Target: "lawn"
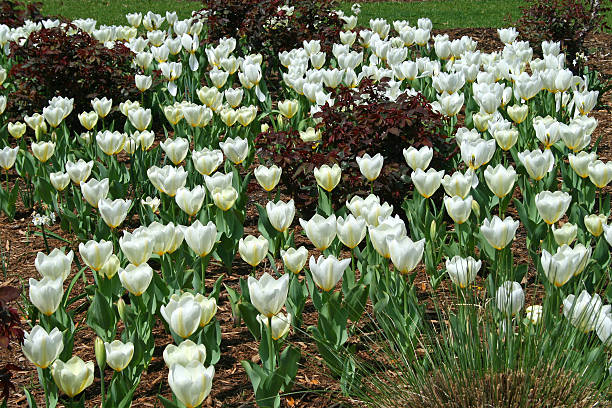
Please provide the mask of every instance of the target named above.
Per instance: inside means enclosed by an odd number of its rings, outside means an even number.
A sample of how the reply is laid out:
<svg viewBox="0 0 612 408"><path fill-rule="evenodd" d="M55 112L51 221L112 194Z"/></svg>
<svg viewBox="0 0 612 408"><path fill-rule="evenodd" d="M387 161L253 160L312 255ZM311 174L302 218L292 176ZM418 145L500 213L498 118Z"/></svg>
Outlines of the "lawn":
<svg viewBox="0 0 612 408"><path fill-rule="evenodd" d="M362 4L362 12L360 16L360 24L367 25L369 19L383 16L391 21L396 19L414 21L421 17L429 17L437 28L472 27L498 27L507 26L506 17L516 18L519 13L520 0L487 0L483 1L465 0L440 0L432 1L404 3L392 2L368 3ZM201 3L197 1L181 1L169 2L161 0L142 0L130 2L123 0L45 0L43 6L43 13L55 15L60 14L72 19L94 17L102 24L126 24L124 14L137 11L144 12L150 10L162 14L167 10L173 10L177 12L180 18L187 18L193 10L199 9ZM352 2L341 2L341 9L349 12Z"/></svg>

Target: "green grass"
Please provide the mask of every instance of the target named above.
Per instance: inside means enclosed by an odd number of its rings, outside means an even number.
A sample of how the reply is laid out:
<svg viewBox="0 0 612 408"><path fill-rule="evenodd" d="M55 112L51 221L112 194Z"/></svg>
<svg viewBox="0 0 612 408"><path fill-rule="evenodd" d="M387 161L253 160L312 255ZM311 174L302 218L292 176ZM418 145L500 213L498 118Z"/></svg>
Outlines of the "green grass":
<svg viewBox="0 0 612 408"><path fill-rule="evenodd" d="M362 13L359 17L359 24L367 26L370 19L381 17L386 19L390 22L394 20L408 20L413 26L418 18L427 17L431 19L435 29L479 27L492 27L497 28L510 25L507 18L516 19L520 13L519 7L526 3L522 0L433 0L431 1L362 3ZM177 12L179 18L188 18L192 11L201 8L201 2L192 0L177 0L173 1L161 0L43 0L43 13L50 15L62 15L71 19L93 17L101 24L111 24L120 25L127 24L124 14L132 12L145 12L150 10L163 15L168 10ZM341 9L349 13L352 2L341 2ZM612 26L612 12L608 16L608 24Z"/></svg>

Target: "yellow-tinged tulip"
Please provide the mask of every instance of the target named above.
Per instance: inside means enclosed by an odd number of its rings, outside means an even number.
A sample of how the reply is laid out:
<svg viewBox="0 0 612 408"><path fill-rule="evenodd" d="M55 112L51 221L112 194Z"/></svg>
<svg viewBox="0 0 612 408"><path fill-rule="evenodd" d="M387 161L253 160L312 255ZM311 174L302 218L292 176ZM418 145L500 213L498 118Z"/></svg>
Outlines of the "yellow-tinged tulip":
<svg viewBox="0 0 612 408"><path fill-rule="evenodd" d="M215 297L208 298L199 293L194 296L195 301L200 305L202 311L201 316L200 323L200 327L206 326L212 319L215 315L217 311L217 305Z"/></svg>
<svg viewBox="0 0 612 408"><path fill-rule="evenodd" d="M499 198L503 198L511 192L514 186L517 176L516 172L512 166L505 167L500 163L494 168L489 165L485 170L484 175L488 188Z"/></svg>
<svg viewBox="0 0 612 408"><path fill-rule="evenodd" d="M205 362L206 356L206 347L202 344L197 344L190 340L185 340L178 345L170 344L164 349L163 356L164 361L169 368L175 364L186 365L193 361L196 361L202 364Z"/></svg>
<svg viewBox="0 0 612 408"><path fill-rule="evenodd" d="M481 267L482 263L481 260L477 261L472 257L462 258L457 255L450 259L446 259L446 269L453 283L463 289L472 283L476 277Z"/></svg>
<svg viewBox="0 0 612 408"><path fill-rule="evenodd" d="M44 277L39 281L32 278L29 279L29 299L43 315L49 316L53 314L58 308L64 293L62 276L55 279Z"/></svg>
<svg viewBox="0 0 612 408"><path fill-rule="evenodd" d="M576 239L577 233L577 229L578 231L577 225L566 222L560 228L556 228L553 224L552 229L555 240L559 246L565 245L569 245Z"/></svg>
<svg viewBox="0 0 612 408"><path fill-rule="evenodd" d="M558 191L552 192L548 191L544 191L537 194L535 198L535 203L538 211L543 220L548 224L553 224L559 220L566 212L571 202L571 197L569 193Z"/></svg>
<svg viewBox="0 0 612 408"><path fill-rule="evenodd" d="M334 164L331 168L329 165L324 165L320 167L314 169L314 175L318 185L326 191L330 192L339 184L341 177L341 170L338 164Z"/></svg>
<svg viewBox="0 0 612 408"><path fill-rule="evenodd" d="M187 155L189 148L189 144L188 140L183 138L178 137L174 139L167 138L164 142L160 142L160 146L165 153L167 158L171 160L174 165L177 165L183 161Z"/></svg>
<svg viewBox="0 0 612 408"><path fill-rule="evenodd" d="M272 328L272 337L274 340L278 340L286 335L289 331L291 327L292 317L290 313L286 315L283 313L279 313L271 318ZM269 320L266 316L259 314L256 318L262 327L263 326L269 327Z"/></svg>
<svg viewBox="0 0 612 408"><path fill-rule="evenodd" d="M203 257L209 254L212 250L216 242L217 230L216 226L211 220L204 226L199 220L195 220L190 227L180 226L181 231L187 244L198 256Z"/></svg>
<svg viewBox="0 0 612 408"><path fill-rule="evenodd" d="M607 215L603 214L591 214L584 217L584 222L587 229L593 236L598 237L603 233L603 226L607 224Z"/></svg>
<svg viewBox="0 0 612 408"><path fill-rule="evenodd" d="M283 101L278 103L278 108L281 114L288 119L290 119L296 114L299 107L299 104L297 100L285 100Z"/></svg>
<svg viewBox="0 0 612 408"><path fill-rule="evenodd" d="M6 170L10 169L14 164L16 160L17 155L19 151L19 147L11 148L10 146L6 146L0 150L0 167Z"/></svg>
<svg viewBox="0 0 612 408"><path fill-rule="evenodd" d="M65 363L60 360L56 360L52 366L51 371L54 381L59 389L71 398L79 394L93 383L94 375L94 363L90 361L86 363L80 358L77 356L73 356Z"/></svg>
<svg viewBox="0 0 612 408"><path fill-rule="evenodd" d="M270 191L274 189L280 180L282 169L275 165L270 166L272 167L267 167L260 165L254 170L254 174L256 179L262 188L266 191Z"/></svg>
<svg viewBox="0 0 612 408"><path fill-rule="evenodd" d="M203 204L205 196L205 187L199 185L194 188L190 190L184 187L179 188L175 196L175 200L178 206L187 214L191 217L195 216L200 210Z"/></svg>
<svg viewBox="0 0 612 408"><path fill-rule="evenodd" d="M167 305L162 305L160 309L160 313L172 330L182 338L186 338L190 336L199 328L201 319L202 309L200 305L191 293L186 292L179 296L175 294L171 296L170 300Z"/></svg>
<svg viewBox="0 0 612 408"><path fill-rule="evenodd" d="M308 258L308 251L303 245L298 248L290 248L285 251L281 249L280 253L284 263L286 269L290 271L295 274L298 274L303 268Z"/></svg>
<svg viewBox="0 0 612 408"><path fill-rule="evenodd" d="M21 122L9 122L7 126L9 134L15 138L18 139L22 137L25 134L26 130L26 124L25 124Z"/></svg>
<svg viewBox="0 0 612 408"><path fill-rule="evenodd" d="M417 190L423 197L427 198L431 197L440 186L444 174L444 170L437 171L432 168L428 169L427 172L423 171L421 168L417 168L411 175L411 178Z"/></svg>
<svg viewBox="0 0 612 408"><path fill-rule="evenodd" d="M209 150L208 148L204 148L203 150L199 151L192 151L192 159L194 166L198 172L202 175L208 176L217 170L219 166L223 163L223 155L221 151L217 149L213 150ZM256 168L255 173L257 179L257 170Z"/></svg>
<svg viewBox="0 0 612 408"><path fill-rule="evenodd" d="M238 193L232 186L224 188L215 188L212 193L213 201L217 207L224 211L228 211L234 204L238 197Z"/></svg>
<svg viewBox="0 0 612 408"><path fill-rule="evenodd" d="M266 256L268 252L269 242L264 236L255 237L249 234L245 239L241 238L239 241L239 253L242 259L250 265L254 267L258 265Z"/></svg>
<svg viewBox="0 0 612 408"><path fill-rule="evenodd" d="M48 333L42 326L36 325L32 329L30 333L24 331L24 338L22 346L22 350L25 356L37 367L44 369L50 366L59 356L63 350L63 333L56 327Z"/></svg>
<svg viewBox="0 0 612 408"><path fill-rule="evenodd" d="M98 205L98 209L102 218L109 227L113 229L118 227L125 219L131 206L132 201L130 200L119 199L113 200L104 198L99 200Z"/></svg>
<svg viewBox="0 0 612 408"><path fill-rule="evenodd" d="M97 115L101 118L105 118L109 113L112 107L112 100L105 97L101 98L94 98L91 102L92 107ZM97 117L95 120L97 121ZM87 129L90 130L92 129Z"/></svg>
<svg viewBox="0 0 612 408"><path fill-rule="evenodd" d="M494 216L491 221L485 219L480 229L482 234L490 245L494 247L495 249L500 250L504 248L514 239L516 231L519 226L519 221L514 221L511 217L507 217L503 220L497 216Z"/></svg>
<svg viewBox="0 0 612 408"><path fill-rule="evenodd" d="M374 181L380 174L383 164L384 160L382 154L378 153L372 157L366 153L361 157L357 157L356 160L359 167L360 171L364 177L370 181Z"/></svg>
<svg viewBox="0 0 612 408"><path fill-rule="evenodd" d="M597 160L588 164L588 172L589 178L594 185L598 188L603 188L609 184L612 179L612 160L605 163L600 160Z"/></svg>
<svg viewBox="0 0 612 408"><path fill-rule="evenodd" d="M527 117L529 110L528 104L520 104L522 105L507 106L507 112L509 117L514 123L519 124L523 122Z"/></svg>
<svg viewBox="0 0 612 408"><path fill-rule="evenodd" d="M40 162L44 163L48 161L53 155L55 150L56 144L53 142L33 142L31 145L32 151L34 155Z"/></svg>
<svg viewBox="0 0 612 408"><path fill-rule="evenodd" d="M63 191L68 185L70 182L70 177L67 172L66 174L60 171L58 172L54 172L49 174L51 183L54 188L59 191Z"/></svg>
<svg viewBox="0 0 612 408"><path fill-rule="evenodd" d="M106 356L106 361L111 368L117 372L123 371L128 365L132 359L134 352L134 346L132 342L123 343L119 340L115 340L110 343L104 341L104 345Z"/></svg>
<svg viewBox="0 0 612 408"><path fill-rule="evenodd" d="M85 129L89 131L91 130L96 126L99 115L94 111L90 111L92 112L83 112L79 114L78 113L78 118L81 124Z"/></svg>
<svg viewBox="0 0 612 408"><path fill-rule="evenodd" d="M144 263L138 266L130 264L129 263L125 269L120 268L118 273L122 286L132 294L136 296L141 296L148 288L153 277L154 272L148 264Z"/></svg>

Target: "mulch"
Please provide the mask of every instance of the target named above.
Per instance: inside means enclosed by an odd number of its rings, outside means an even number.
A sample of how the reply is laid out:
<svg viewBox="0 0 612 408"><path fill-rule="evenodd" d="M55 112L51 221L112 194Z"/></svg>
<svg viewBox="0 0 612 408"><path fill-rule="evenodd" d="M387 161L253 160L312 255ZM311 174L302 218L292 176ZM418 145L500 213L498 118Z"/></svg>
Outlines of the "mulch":
<svg viewBox="0 0 612 408"><path fill-rule="evenodd" d="M216 372L210 397L204 403L204 407L255 407L252 387L239 361L246 360L258 361L258 342L254 340L245 326L234 327L230 306L226 293L221 293L217 315L222 329L221 359L215 366ZM307 334L293 330L287 341L303 350L295 388L290 395L283 396L281 406L286 407L321 407L360 406L357 402L342 396L338 382L333 379L318 354L315 346ZM44 251L43 238L37 235L31 221L31 213L21 206L13 222L4 217L0 217L0 244L7 255L8 265L7 274L1 283L25 288L24 293L27 297L27 279L38 275L34 267L34 261L37 252ZM170 398L171 394L167 381L167 370L162 358L163 348L173 341L160 322L154 330L156 341L155 354L147 372L143 374L141 383L134 397L133 407L161 407L157 394ZM10 395L8 407L27 407L23 387L27 387L35 396L40 406L45 404L34 366L22 355L19 344L12 344L10 350L0 349L0 362L17 364L21 369L13 374L18 388ZM589 39L588 45L593 49L591 65L606 75L612 76L612 57L609 50L612 34L598 34ZM602 137L597 154L605 160L612 160L612 126L610 113L605 110L592 113L599 123L593 138ZM478 41L480 49L486 51L502 48L495 29L456 29L443 31L455 39L468 34ZM93 349L94 333L90 330L80 330L76 338L74 352L86 361L95 359ZM257 214L254 202L266 203L266 198L254 183L248 209L245 234L256 232ZM248 276L252 269L237 257L230 275L224 278L224 283L238 290L238 278ZM513 245L514 260L519 263L530 263L524 245L526 232L521 228ZM86 391L87 407L100 406L98 372L96 368L96 380ZM415 281L420 298L426 299L431 290L427 275L421 269ZM305 326L316 324L316 312L309 302L305 310ZM78 256L78 242L55 226L50 229L71 242L70 247ZM437 290L447 299L453 301L454 291L445 281ZM212 264L207 280L209 285L225 270ZM64 242L49 237L50 247L67 246ZM308 239L296 233L297 244L309 246ZM527 305L538 302L539 294L528 294ZM85 311L74 320L81 326L85 321ZM257 272L272 271L269 263L259 267ZM105 378L108 383L112 373L107 369ZM27 323L23 319L23 327L28 328ZM16 174L11 174L12 183ZM607 95L608 104L611 98Z"/></svg>

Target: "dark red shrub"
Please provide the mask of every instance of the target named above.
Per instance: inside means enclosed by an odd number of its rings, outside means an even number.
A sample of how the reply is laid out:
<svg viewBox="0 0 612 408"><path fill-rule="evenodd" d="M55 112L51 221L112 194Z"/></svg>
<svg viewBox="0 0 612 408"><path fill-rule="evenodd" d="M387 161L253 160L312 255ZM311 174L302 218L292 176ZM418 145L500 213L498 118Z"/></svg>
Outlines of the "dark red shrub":
<svg viewBox="0 0 612 408"><path fill-rule="evenodd" d="M9 97L9 115L18 117L35 112L41 112L43 107L47 105L49 100L55 96L74 98L74 113L68 117L69 123L75 125L75 129L80 129L76 113L92 110L90 100L96 97L112 98L114 106L124 100L137 97L138 92L134 85L133 72L131 66L133 54L128 48L121 44L116 44L113 49L109 49L85 32L79 30L70 36L65 29L57 27L33 32L23 46L11 43L11 55L17 62L9 72L9 78L17 88ZM123 117L119 113L116 118Z"/></svg>
<svg viewBox="0 0 612 408"><path fill-rule="evenodd" d="M588 35L609 28L606 18L610 9L608 5L610 0L526 0L527 5L521 8L522 14L516 24L522 35L536 46L545 40L560 42L565 53L568 67L578 75L582 74L584 63L582 55L587 56L588 52L585 42Z"/></svg>
<svg viewBox="0 0 612 408"><path fill-rule="evenodd" d="M435 151L432 167L444 168L451 164L449 159L455 151L455 145L448 141L443 131L442 116L434 112L425 98L420 94L413 96L402 95L392 102L384 96L384 85L363 79L357 91L344 87L339 87L332 96L335 101L333 106L326 105L314 117L323 120L316 126L322 133L322 139L315 149L312 143L303 143L297 131L263 133L255 140L260 161L276 164L283 169L282 178L284 185L305 213L311 212L316 204L317 190L313 172L314 168L324 164L338 163L342 168L343 179L332 195L337 208L353 195L367 195L370 191L370 183L361 175L355 158L366 153L373 155L380 152L384 157L384 166L380 176L374 183L374 192L384 200L399 208L410 185L409 178L410 170L405 162L402 150L410 146L419 147L424 145L433 147Z"/></svg>
<svg viewBox="0 0 612 408"><path fill-rule="evenodd" d="M43 17L40 11L40 7L42 7L42 2L35 2L26 4L20 1L2 1L0 4L0 23L8 26L12 28L15 28L23 25L26 20L36 21L34 22L40 21Z"/></svg>

